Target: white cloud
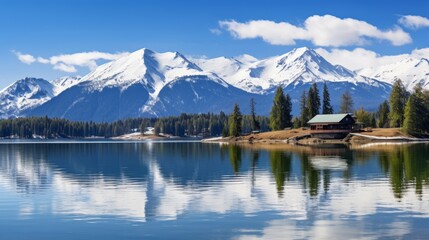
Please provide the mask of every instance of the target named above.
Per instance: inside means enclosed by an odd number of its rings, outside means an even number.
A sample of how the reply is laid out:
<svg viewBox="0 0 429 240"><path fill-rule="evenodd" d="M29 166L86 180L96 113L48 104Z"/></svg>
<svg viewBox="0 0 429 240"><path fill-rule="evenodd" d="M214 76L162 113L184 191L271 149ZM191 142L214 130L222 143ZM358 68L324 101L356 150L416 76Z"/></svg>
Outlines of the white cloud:
<svg viewBox="0 0 429 240"><path fill-rule="evenodd" d="M221 35L222 33L222 31L221 30L217 28L212 28L214 29L209 29L209 31L213 34L217 35Z"/></svg>
<svg viewBox="0 0 429 240"><path fill-rule="evenodd" d="M329 61L333 64L339 64L343 66L352 70L358 70L363 68L374 67L389 64L395 63L409 57L422 58L429 58L429 48L417 49L414 50L410 53L395 55L381 55L373 51L360 48L355 48L354 50L338 49L334 49L328 50L321 48L316 49L317 54L318 53Z"/></svg>
<svg viewBox="0 0 429 240"><path fill-rule="evenodd" d="M239 39L260 38L269 43L275 45L294 45L296 40L310 40L305 30L285 22L277 23L272 21L264 20L256 20L245 23L240 23L232 20L230 21L220 21L219 23L221 27L225 28L235 37Z"/></svg>
<svg viewBox="0 0 429 240"><path fill-rule="evenodd" d="M31 64L36 61L36 58L33 56L29 54L23 54L20 52L13 51L14 54L18 57L19 61L20 61L26 64Z"/></svg>
<svg viewBox="0 0 429 240"><path fill-rule="evenodd" d="M87 67L91 70L94 70L97 66L96 60L114 60L119 58L128 54L129 53L123 53L113 54L95 51L90 52L86 52L70 54L60 55L50 57L49 61L51 65L57 66L62 64L68 67L73 67L78 66L83 67ZM70 68L64 68L67 69L72 69Z"/></svg>
<svg viewBox="0 0 429 240"><path fill-rule="evenodd" d="M97 61L102 60L114 60L129 54L128 52L114 53L116 54L94 51L90 52L85 52L52 56L48 58L38 57L37 58L29 54L23 54L19 52L14 52L20 61L29 64L36 62L44 64L51 64L54 69L66 72L75 72L77 71L76 67L86 67L93 71L97 66Z"/></svg>
<svg viewBox="0 0 429 240"><path fill-rule="evenodd" d="M37 60L39 62L44 64L48 64L49 63L49 59L46 59L42 57L38 57Z"/></svg>
<svg viewBox="0 0 429 240"><path fill-rule="evenodd" d="M297 40L311 41L314 45L321 46L335 46L333 47L360 45L368 44L372 40L382 40L390 42L393 45L403 45L412 42L410 35L398 27L387 30L381 30L374 26L366 22L350 18L341 19L331 15L325 15L323 16L315 15L306 19L302 27L286 22L275 22L267 20L255 20L243 23L232 20L226 21L220 21L219 25L229 31L235 38L242 39L260 38L269 43L275 45L295 45Z"/></svg>
<svg viewBox="0 0 429 240"><path fill-rule="evenodd" d="M429 27L429 19L421 16L410 15L406 15L401 17L398 22L405 27L413 29L416 29L425 27Z"/></svg>
<svg viewBox="0 0 429 240"><path fill-rule="evenodd" d="M418 58L424 58L429 59L429 48L424 48L420 49L416 49L412 51L412 56Z"/></svg>
<svg viewBox="0 0 429 240"><path fill-rule="evenodd" d="M54 69L70 73L77 72L77 70L73 65L69 65L62 63L58 63L53 66Z"/></svg>

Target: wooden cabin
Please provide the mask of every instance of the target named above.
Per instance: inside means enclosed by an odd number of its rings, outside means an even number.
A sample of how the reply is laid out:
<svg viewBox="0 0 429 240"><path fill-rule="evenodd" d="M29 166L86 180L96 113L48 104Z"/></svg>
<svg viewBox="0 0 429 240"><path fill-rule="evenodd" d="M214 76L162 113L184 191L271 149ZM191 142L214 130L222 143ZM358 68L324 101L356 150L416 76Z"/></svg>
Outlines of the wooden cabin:
<svg viewBox="0 0 429 240"><path fill-rule="evenodd" d="M312 118L308 123L310 125L310 129L311 137L323 139L342 139L346 137L349 133L353 131L356 120L349 114L319 114Z"/></svg>

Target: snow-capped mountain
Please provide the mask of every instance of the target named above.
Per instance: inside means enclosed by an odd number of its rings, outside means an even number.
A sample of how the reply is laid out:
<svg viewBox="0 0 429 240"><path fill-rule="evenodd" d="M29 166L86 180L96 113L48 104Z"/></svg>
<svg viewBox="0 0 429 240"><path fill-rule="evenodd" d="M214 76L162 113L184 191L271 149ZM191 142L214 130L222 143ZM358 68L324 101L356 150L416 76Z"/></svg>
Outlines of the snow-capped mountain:
<svg viewBox="0 0 429 240"><path fill-rule="evenodd" d="M233 58L220 57L211 59L189 59L177 52L158 53L147 49L141 49L121 58L102 65L83 77L64 77L50 82L43 80L40 84L44 83L45 94L32 104L28 103L36 91L35 84L23 81L20 89L28 89L24 91L11 91L18 88L12 85L3 91L0 99L3 103L0 108L2 118L17 116L45 116L66 118L74 120L110 121L130 117L167 116L183 113L220 112L218 111L230 112L234 103L238 103L243 113L248 112L250 98L255 98L258 114L268 115L271 107L275 88L281 85L294 101L293 114L299 114L299 98L303 91L307 91L314 82L321 88L325 82L330 90L332 104L337 110L342 94L346 91L350 92L357 108L362 106L369 110L375 110L379 103L388 97L392 85L369 77L364 77L339 65L332 65L310 48L299 48L279 56L259 60L249 55ZM26 103L14 107L15 102ZM15 98L22 98L18 102Z"/></svg>
<svg viewBox="0 0 429 240"><path fill-rule="evenodd" d="M20 116L22 111L28 110L40 105L49 100L56 94L54 90L55 86L47 80L34 78L25 78L15 82L0 92L0 118L7 118Z"/></svg>
<svg viewBox="0 0 429 240"><path fill-rule="evenodd" d="M48 101L66 89L78 83L81 77L62 77L51 81L48 81L44 79L32 78L25 78L15 82L0 92L0 118L10 118L22 116L27 112L35 108Z"/></svg>
<svg viewBox="0 0 429 240"><path fill-rule="evenodd" d="M412 91L417 84L422 84L422 87L429 90L429 60L424 58L419 59L410 57L396 63L382 66L378 67L368 68L363 69L359 71L359 74L380 80L388 83L392 85L395 79L401 79L408 91Z"/></svg>
<svg viewBox="0 0 429 240"><path fill-rule="evenodd" d="M226 110L236 101L243 99L249 99L253 95L232 86L215 74L205 71L179 53L175 52L158 53L147 49L141 49L117 60L105 64L99 67L94 71L80 79L78 84L67 89L47 103L31 111L28 115L44 115L67 118L77 120L111 121L127 117L148 116L164 116L182 112L190 113Z"/></svg>
<svg viewBox="0 0 429 240"><path fill-rule="evenodd" d="M313 50L305 47L295 49L283 55L260 60L250 57L245 58L245 60L230 58L218 57L220 58L194 60L199 66L207 71L213 72L224 79L229 83L247 92L265 95L268 97L273 93L278 86L283 86L285 90L291 97L295 103L293 112L297 115L299 106L299 98L303 91L306 90L314 83L318 84L320 90L325 82L331 91L331 97L334 107L338 107L342 95L345 91L349 91L355 100L356 107L365 106L367 109L374 110L379 102L387 98L390 92L391 86L387 84L368 77L364 77L339 65L333 65Z"/></svg>
<svg viewBox="0 0 429 240"><path fill-rule="evenodd" d="M347 82L355 84L360 83L369 85L378 86L380 83L369 78L363 77L339 65L334 66L313 50L306 47L295 49L283 55L260 60L253 59L253 61L242 62L233 58L216 58L196 61L205 70L213 72L222 77L230 84L249 92L263 94L273 92L277 86L282 86L286 87L292 84L294 85L306 83L321 82Z"/></svg>

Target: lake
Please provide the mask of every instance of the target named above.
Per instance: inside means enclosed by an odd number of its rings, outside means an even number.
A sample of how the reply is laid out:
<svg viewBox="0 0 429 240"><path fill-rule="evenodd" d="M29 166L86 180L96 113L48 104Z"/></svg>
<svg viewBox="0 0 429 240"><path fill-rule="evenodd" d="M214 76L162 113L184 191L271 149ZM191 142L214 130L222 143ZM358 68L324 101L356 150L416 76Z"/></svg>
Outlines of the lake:
<svg viewBox="0 0 429 240"><path fill-rule="evenodd" d="M0 144L0 239L352 239L427 239L429 232L429 144L366 145L349 147L338 145L315 147L236 145L205 144L197 142L58 142L36 142Z"/></svg>

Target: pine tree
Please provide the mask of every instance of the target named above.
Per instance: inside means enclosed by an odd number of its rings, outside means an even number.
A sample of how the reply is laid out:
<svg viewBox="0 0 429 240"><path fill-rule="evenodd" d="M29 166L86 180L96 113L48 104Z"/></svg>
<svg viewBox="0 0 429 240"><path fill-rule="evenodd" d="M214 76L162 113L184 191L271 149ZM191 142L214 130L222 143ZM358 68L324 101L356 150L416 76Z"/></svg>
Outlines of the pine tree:
<svg viewBox="0 0 429 240"><path fill-rule="evenodd" d="M145 134L146 126L145 122L142 122L140 126L140 130L142 136L143 135Z"/></svg>
<svg viewBox="0 0 429 240"><path fill-rule="evenodd" d="M378 109L377 115L378 119L377 126L380 128L384 128L389 126L389 120L388 118L390 110L389 109L389 105L387 100L386 100L382 103L381 103Z"/></svg>
<svg viewBox="0 0 429 240"><path fill-rule="evenodd" d="M320 100L318 88L316 83L312 83L314 84L310 87L308 95L308 109L309 117L310 119L319 114L320 104Z"/></svg>
<svg viewBox="0 0 429 240"><path fill-rule="evenodd" d="M389 100L390 106L389 121L390 127L400 127L403 125L404 117L404 109L407 102L408 95L409 95L400 79L396 79L392 87L392 88Z"/></svg>
<svg viewBox="0 0 429 240"><path fill-rule="evenodd" d="M303 91L302 96L301 94L300 105L300 111L301 109L300 118L300 123L301 127L306 126L307 122L310 120L309 117L309 109L307 103L308 105L306 91Z"/></svg>
<svg viewBox="0 0 429 240"><path fill-rule="evenodd" d="M405 119L403 127L404 132L411 135L415 135L419 133L420 131L418 124L419 120L418 109L417 111L418 105L418 100L415 94L411 94L411 95L408 99L405 108L405 113L404 115Z"/></svg>
<svg viewBox="0 0 429 240"><path fill-rule="evenodd" d="M376 118L376 114L374 113L370 113L371 115L370 114L371 121L371 125L369 125L373 128L376 128L377 126Z"/></svg>
<svg viewBox="0 0 429 240"><path fill-rule="evenodd" d="M292 102L291 98L289 94L286 94L285 99L283 114L284 124L283 128L292 127L292 113L291 115L292 109Z"/></svg>
<svg viewBox="0 0 429 240"><path fill-rule="evenodd" d="M427 119L429 116L429 110L426 104L426 100L427 101L420 85L418 85L413 92L409 97L406 104L404 112L404 117L403 130L407 133L413 135L421 135L426 133L428 129L427 124Z"/></svg>
<svg viewBox="0 0 429 240"><path fill-rule="evenodd" d="M238 104L235 104L233 110L233 111L229 118L229 135L232 136L236 137L240 135L242 131L242 115L239 108Z"/></svg>
<svg viewBox="0 0 429 240"><path fill-rule="evenodd" d="M347 90L342 96L342 99L340 107L340 113L349 113L353 112L353 107L354 103L350 94Z"/></svg>
<svg viewBox="0 0 429 240"><path fill-rule="evenodd" d="M281 130L282 128L282 108L285 101L285 99L282 87L279 86L276 91L271 112L270 113L270 126L272 130Z"/></svg>
<svg viewBox="0 0 429 240"><path fill-rule="evenodd" d="M280 130L285 128L286 127L290 127L292 123L290 122L292 121L291 112L292 105L291 104L291 99L289 95L285 96L282 87L278 87L276 91L275 97L274 97L272 109L270 113L270 126L272 130Z"/></svg>
<svg viewBox="0 0 429 240"><path fill-rule="evenodd" d="M330 96L326 83L324 83L323 90L323 98L322 113L325 114L333 114L333 108L330 102Z"/></svg>
<svg viewBox="0 0 429 240"><path fill-rule="evenodd" d="M251 98L250 102L250 106L252 121L252 128L251 126L252 131L255 131L260 130L260 125L259 120L258 122L256 118L255 107L255 103L254 98Z"/></svg>

